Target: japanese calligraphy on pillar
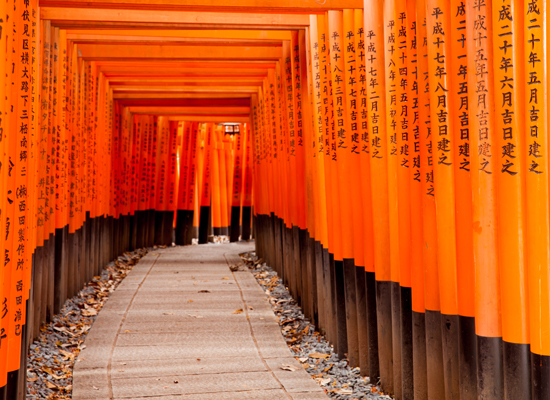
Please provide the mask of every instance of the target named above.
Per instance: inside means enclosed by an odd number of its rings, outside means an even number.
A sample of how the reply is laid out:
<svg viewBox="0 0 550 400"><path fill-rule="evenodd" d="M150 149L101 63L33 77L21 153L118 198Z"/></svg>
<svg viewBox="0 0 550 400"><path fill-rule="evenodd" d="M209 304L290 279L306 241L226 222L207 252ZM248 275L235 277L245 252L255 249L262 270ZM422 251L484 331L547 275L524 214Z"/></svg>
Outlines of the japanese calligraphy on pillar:
<svg viewBox="0 0 550 400"><path fill-rule="evenodd" d="M493 174L492 143L492 136L490 135L492 127L492 112L491 108L492 104L491 100L492 94L488 91L492 84L489 80L489 71L493 68L489 64L488 59L489 55L488 48L490 39L488 36L488 17L490 17L490 10L487 10L487 3L483 0L475 0L469 10L472 15L471 21L473 26L472 37L470 47L473 51L469 51L472 58L472 63L474 68L471 68L473 83L470 93L471 99L470 103L471 115L475 116L471 124L472 139L472 143L478 144L474 150L479 158L479 170L487 174Z"/></svg>
<svg viewBox="0 0 550 400"><path fill-rule="evenodd" d="M521 62L515 56L519 52L517 40L518 31L514 17L516 13L512 11L512 0L504 1L496 1L493 5L494 34L493 47L495 67L495 111L497 116L495 120L496 137L500 147L500 155L501 173L513 176L518 174L520 167L517 153L519 144L521 110L520 112L520 91L518 87L520 83L519 71ZM530 52L526 64L536 68L538 64L542 63L541 57L535 52ZM536 105L539 90L535 87L530 90L529 104Z"/></svg>
<svg viewBox="0 0 550 400"><path fill-rule="evenodd" d="M459 164L459 170L470 172L470 146L469 139L470 129L469 124L468 87L467 64L468 58L466 40L466 6L464 0L452 1L451 11L452 13L451 25L452 55L451 71L452 77L452 95L456 97L455 106L457 113L454 120L455 132L455 141L458 147L457 160Z"/></svg>
<svg viewBox="0 0 550 400"><path fill-rule="evenodd" d="M329 45L325 27L325 18L318 18L318 25L319 47L320 76L321 86L320 96L321 94L322 122L322 128L324 131L323 141L324 145L320 147L323 148L325 156L330 156L332 150L331 147L331 139L334 128L332 92L332 84L330 77Z"/></svg>
<svg viewBox="0 0 550 400"><path fill-rule="evenodd" d="M361 153L369 154L369 130L368 123L367 100L368 97L367 92L366 59L365 34L363 24L362 12L356 10L354 30L355 32L355 37L356 51L358 54L359 61L356 68L356 78L359 85L358 98L358 103L359 107L358 112L358 120L360 147Z"/></svg>
<svg viewBox="0 0 550 400"><path fill-rule="evenodd" d="M315 37L312 37L311 43L313 60L312 64L313 82L313 108L314 106L315 148L320 155L324 154L323 127L323 111L321 89L321 73L319 43L317 30L315 30ZM311 22L316 26L317 22L316 17L312 17L316 20Z"/></svg>
<svg viewBox="0 0 550 400"><path fill-rule="evenodd" d="M296 126L294 105L293 98L293 78L292 80L293 72L292 67L291 52L289 52L286 57L284 66L285 70L285 80L286 96L287 118L288 123L289 151L289 155L293 157L296 156Z"/></svg>
<svg viewBox="0 0 550 400"><path fill-rule="evenodd" d="M410 102L409 111L409 120L410 134L408 138L409 150L409 168L411 168L410 174L413 182L419 184L421 183L420 159L420 106L425 104L419 102L420 83L422 78L419 74L417 47L417 35L418 37L416 14L411 11L415 11L413 6L412 10L409 7L407 11L409 17L407 25L408 34L407 39L408 63L407 63L409 83L408 97Z"/></svg>
<svg viewBox="0 0 550 400"><path fill-rule="evenodd" d="M428 65L428 55L427 51L428 43L426 17L419 21L419 46L418 50L419 72L419 79L420 115L421 120L420 127L421 163L423 193L428 196L435 197L435 192L433 166L433 152L431 136L432 131L431 126L430 97L430 87Z"/></svg>
<svg viewBox="0 0 550 400"><path fill-rule="evenodd" d="M451 167L453 162L453 141L451 122L449 113L450 101L450 89L449 84L451 80L448 74L448 65L452 62L448 58L447 44L450 37L449 27L447 23L449 10L442 4L435 2L428 2L427 18L428 24L427 29L429 38L428 41L428 51L429 69L431 81L430 87L431 95L431 107L433 127L433 134L432 141L436 145L434 150L436 154L436 165L441 166Z"/></svg>
<svg viewBox="0 0 550 400"><path fill-rule="evenodd" d="M385 47L386 57L386 89L387 95L386 100L387 120L388 150L388 155L396 157L398 153L397 142L397 123L398 103L397 98L398 96L397 89L399 81L398 73L399 73L396 63L396 52L398 47L396 39L396 26L393 7L386 6L384 22Z"/></svg>
<svg viewBox="0 0 550 400"><path fill-rule="evenodd" d="M352 23L353 19L348 23L347 19L344 24L344 36L343 41L345 69L344 74L346 80L345 84L346 90L346 105L348 117L350 121L350 139L351 145L349 150L352 156L360 155L360 131L361 127L360 120L360 101L359 96L363 90L359 84L357 77L357 73L358 63L362 63L365 57L364 52L356 51L356 38Z"/></svg>
<svg viewBox="0 0 550 400"><path fill-rule="evenodd" d="M372 159L383 159L386 152L385 148L386 144L383 132L385 132L385 120L384 105L380 104L381 100L381 94L384 94L384 82L380 77L380 71L384 70L385 66L381 64L380 54L383 54L384 41L380 32L375 32L374 25L378 22L368 20L369 14L365 13L366 20L365 25L366 66L366 82L368 106L368 130L370 138L370 151Z"/></svg>
<svg viewBox="0 0 550 400"><path fill-rule="evenodd" d="M543 61L545 37L543 26L544 15L541 15L542 9L540 0L530 0L525 2L525 35L524 40L525 58L525 73L527 86L525 98L526 132L527 161L528 173L536 175L542 174L546 169L547 150L546 145L546 126L547 116L543 108L547 101L545 97L546 79L545 69Z"/></svg>
<svg viewBox="0 0 550 400"><path fill-rule="evenodd" d="M391 100L395 94L397 98L396 105L394 101L395 118L394 123L397 123L395 135L395 141L397 144L396 154L394 154L393 148L390 154L398 156L398 165L403 168L409 168L409 144L410 124L409 115L413 113L412 109L413 105L410 97L409 68L408 61L409 57L408 42L408 38L412 33L408 31L408 21L405 1L396 3L396 19L394 20L395 28L392 28L393 39L392 48L393 46L392 61L396 64L394 65L396 76L392 82L396 85L397 92L392 94Z"/></svg>

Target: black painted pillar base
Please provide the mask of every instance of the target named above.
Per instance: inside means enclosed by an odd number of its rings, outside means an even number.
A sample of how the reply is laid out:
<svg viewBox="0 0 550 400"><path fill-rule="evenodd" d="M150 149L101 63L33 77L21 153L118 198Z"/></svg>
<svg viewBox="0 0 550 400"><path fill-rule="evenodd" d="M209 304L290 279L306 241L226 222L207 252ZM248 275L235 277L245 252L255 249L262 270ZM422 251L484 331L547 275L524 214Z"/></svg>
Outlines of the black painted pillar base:
<svg viewBox="0 0 550 400"><path fill-rule="evenodd" d="M149 209L151 210L148 210L149 217L148 218L148 247L152 247L155 245L155 241L156 215L156 211L153 209Z"/></svg>
<svg viewBox="0 0 550 400"><path fill-rule="evenodd" d="M242 208L242 234L241 236L242 240L250 240L251 238L251 225L252 219L251 221L252 210L250 206L245 207L244 205Z"/></svg>
<svg viewBox="0 0 550 400"><path fill-rule="evenodd" d="M317 289L317 285L318 281L317 276L317 270L315 252L316 245L316 241L306 232L306 240L307 246L306 253L308 274L309 294L309 311L311 315L310 319L317 327L319 322L319 317Z"/></svg>
<svg viewBox="0 0 550 400"><path fill-rule="evenodd" d="M531 353L531 363L532 385L532 393L533 399L550 399L550 356L545 356L537 354Z"/></svg>
<svg viewBox="0 0 550 400"><path fill-rule="evenodd" d="M63 306L67 298L67 287L68 265L68 225L61 229L56 229L55 240L55 259L54 276L55 274L54 283L54 306L53 310L54 314L58 314Z"/></svg>
<svg viewBox="0 0 550 400"><path fill-rule="evenodd" d="M459 316L459 372L460 400L477 400L477 337L475 331L475 318L471 317Z"/></svg>
<svg viewBox="0 0 550 400"><path fill-rule="evenodd" d="M189 239L190 235L190 231L193 227L193 210L177 210L176 231L175 237L175 241L176 245L190 245L191 241Z"/></svg>
<svg viewBox="0 0 550 400"><path fill-rule="evenodd" d="M239 206L232 206L231 209L231 217L229 237L230 237L230 242L237 242L239 239L241 232L240 233L241 228L240 223L241 214L241 210Z"/></svg>
<svg viewBox="0 0 550 400"><path fill-rule="evenodd" d="M294 271L293 276L294 288L294 292L293 296L294 298L300 306L303 306L302 297L302 277L301 270L302 268L300 252L301 245L300 240L300 231L298 227L293 225L292 227L293 249L293 254L294 260L293 265ZM268 247L272 244L268 241L267 245Z"/></svg>
<svg viewBox="0 0 550 400"><path fill-rule="evenodd" d="M138 244L138 237L139 233L138 228L139 223L138 222L138 214L136 211L134 214L130 216L130 241L129 250L132 251L136 249Z"/></svg>
<svg viewBox="0 0 550 400"><path fill-rule="evenodd" d="M343 261L334 260L334 277L333 281L336 304L337 343L337 354L340 359L344 358L348 352L348 343L346 313L345 289L344 274L344 265Z"/></svg>
<svg viewBox="0 0 550 400"><path fill-rule="evenodd" d="M532 400L531 391L531 356L529 344L519 344L503 341L504 371L504 384L505 400ZM546 379L550 379L549 374Z"/></svg>
<svg viewBox="0 0 550 400"><path fill-rule="evenodd" d="M445 388L443 362L443 354L441 332L441 315L439 311L426 310L425 315L426 345L428 396L429 400L445 399Z"/></svg>
<svg viewBox="0 0 550 400"><path fill-rule="evenodd" d="M335 329L334 306L335 301L333 297L331 274L331 256L329 253L327 248L321 248L322 266L323 274L324 278L322 291L323 290L325 294L325 321L324 332L327 339L330 343L336 343L336 336L334 333Z"/></svg>
<svg viewBox="0 0 550 400"><path fill-rule="evenodd" d="M344 259L342 264L343 266L343 271L345 294L346 326L348 351L348 360L351 367L354 368L359 366L359 346L358 333L357 310L356 282L356 267L353 259Z"/></svg>
<svg viewBox="0 0 550 400"><path fill-rule="evenodd" d="M364 267L360 266L356 266L355 270L356 276L355 282L356 286L356 302L357 322L358 340L359 362L359 366L362 376L369 376L369 348L368 325L368 317L366 299L366 276Z"/></svg>
<svg viewBox="0 0 550 400"><path fill-rule="evenodd" d="M33 322L33 329L32 335L33 339L38 338L40 331L40 323L41 309L44 304L42 297L42 282L43 278L44 254L45 250L43 245L36 248L34 257L33 274L32 273L33 283L32 281L34 299L33 303L33 316L32 314Z"/></svg>
<svg viewBox="0 0 550 400"><path fill-rule="evenodd" d="M316 286L317 294L316 292L317 305L317 322L318 330L326 336L328 304L331 301L328 299L329 293L325 291L325 281L327 278L325 275L323 257L323 248L320 241L315 241L313 246L314 256L314 267L316 270L316 279L317 281Z"/></svg>
<svg viewBox="0 0 550 400"><path fill-rule="evenodd" d="M413 365L414 373L413 377L414 383L414 399L428 400L427 371L426 339L425 318L425 314L423 313L413 311L412 314L413 360Z"/></svg>
<svg viewBox="0 0 550 400"><path fill-rule="evenodd" d="M401 287L401 368L402 368L401 372L402 380L401 379L402 397L403 400L414 400L414 378L413 355L413 332L412 309L412 293L411 288L405 287Z"/></svg>
<svg viewBox="0 0 550 400"><path fill-rule="evenodd" d="M378 335L376 293L376 281L374 272L369 272L365 271L365 286L366 294L365 298L367 311L367 319L368 341L369 350L368 351L369 359L368 374L372 381L376 380L377 381L380 376L379 358Z"/></svg>
<svg viewBox="0 0 550 400"><path fill-rule="evenodd" d="M376 281L375 288L376 288L377 326L378 339L379 357L380 384L384 393L393 394L394 390L393 363L392 328L392 282L386 281Z"/></svg>
<svg viewBox="0 0 550 400"><path fill-rule="evenodd" d="M401 313L401 288L399 283L391 281L391 300L392 322L392 344L393 366L393 391L390 393L397 399L402 399L402 363L401 340L401 322L402 318Z"/></svg>
<svg viewBox="0 0 550 400"><path fill-rule="evenodd" d="M47 249L48 255L46 260L47 262L48 278L44 281L44 285L43 289L47 295L44 298L46 302L45 314L42 320L48 323L52 321L54 314L54 295L55 273L55 238L54 233L51 233L48 240L47 245Z"/></svg>
<svg viewBox="0 0 550 400"><path fill-rule="evenodd" d="M145 247L145 230L146 232L145 226L146 220L145 212L139 210L135 212L136 218L136 224L137 228L136 237L136 243L135 241L136 248L141 248Z"/></svg>
<svg viewBox="0 0 550 400"><path fill-rule="evenodd" d="M174 230L173 222L174 220L174 211L163 211L163 225L162 244L167 246L171 246L173 242Z"/></svg>
<svg viewBox="0 0 550 400"><path fill-rule="evenodd" d="M503 353L503 347L502 338L498 337L488 337L478 336L477 340L478 356L478 399L483 400L504 399L504 388Z"/></svg>
<svg viewBox="0 0 550 400"><path fill-rule="evenodd" d="M155 228L154 241L154 245L161 245L163 241L163 234L164 216L162 211L155 211L155 224L154 222Z"/></svg>
<svg viewBox="0 0 550 400"><path fill-rule="evenodd" d="M199 241L198 239L199 244L204 244L208 243L208 239L210 220L210 206L200 206L199 231Z"/></svg>

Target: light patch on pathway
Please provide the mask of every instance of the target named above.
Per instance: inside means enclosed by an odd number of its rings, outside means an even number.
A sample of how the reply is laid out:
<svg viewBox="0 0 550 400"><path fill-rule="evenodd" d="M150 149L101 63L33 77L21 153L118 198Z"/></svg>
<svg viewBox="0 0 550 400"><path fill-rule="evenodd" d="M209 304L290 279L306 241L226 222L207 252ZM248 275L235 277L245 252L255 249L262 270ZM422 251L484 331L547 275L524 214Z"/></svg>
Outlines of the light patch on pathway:
<svg viewBox="0 0 550 400"><path fill-rule="evenodd" d="M253 250L252 243L176 247L152 251L139 262L112 295L99 314L85 342L86 347L80 354L74 367L73 396L74 400L133 399L163 400L180 399L205 400L306 400L329 399L322 390L292 356L281 334L278 323L263 291L247 268L233 272L227 267L242 262L237 254ZM280 369L288 364L296 368Z"/></svg>

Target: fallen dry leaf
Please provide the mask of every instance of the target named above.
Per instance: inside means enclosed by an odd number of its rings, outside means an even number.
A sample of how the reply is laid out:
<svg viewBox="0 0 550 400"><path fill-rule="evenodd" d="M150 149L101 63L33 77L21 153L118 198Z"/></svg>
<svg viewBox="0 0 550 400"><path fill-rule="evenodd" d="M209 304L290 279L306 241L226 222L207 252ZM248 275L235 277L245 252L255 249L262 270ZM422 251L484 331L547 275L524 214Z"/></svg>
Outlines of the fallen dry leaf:
<svg viewBox="0 0 550 400"><path fill-rule="evenodd" d="M58 391L59 387L60 386L55 385L55 384L48 381L46 381L46 386L50 389L57 389Z"/></svg>
<svg viewBox="0 0 550 400"><path fill-rule="evenodd" d="M324 359L329 357L329 355L328 354L320 353L313 353L308 356L311 358L320 359Z"/></svg>
<svg viewBox="0 0 550 400"><path fill-rule="evenodd" d="M81 312L83 316L94 316L98 314L97 310L91 309L83 309Z"/></svg>
<svg viewBox="0 0 550 400"><path fill-rule="evenodd" d="M233 314L239 314L243 313L243 309L238 309L234 311Z"/></svg>
<svg viewBox="0 0 550 400"><path fill-rule="evenodd" d="M324 386L331 382L331 378L316 378L315 380L322 386Z"/></svg>
<svg viewBox="0 0 550 400"><path fill-rule="evenodd" d="M223 277L222 280L230 280L230 278L228 277Z"/></svg>
<svg viewBox="0 0 550 400"><path fill-rule="evenodd" d="M296 371L300 368L298 368L292 365L286 364L282 364L281 369L284 370L294 372L292 371Z"/></svg>

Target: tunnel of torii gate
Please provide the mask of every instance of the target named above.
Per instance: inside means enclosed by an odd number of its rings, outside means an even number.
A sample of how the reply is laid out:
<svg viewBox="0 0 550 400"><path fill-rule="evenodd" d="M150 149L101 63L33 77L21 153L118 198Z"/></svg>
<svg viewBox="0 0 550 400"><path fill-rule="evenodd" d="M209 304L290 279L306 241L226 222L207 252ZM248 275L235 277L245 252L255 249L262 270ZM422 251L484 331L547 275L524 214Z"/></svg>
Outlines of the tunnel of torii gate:
<svg viewBox="0 0 550 400"><path fill-rule="evenodd" d="M4 261L0 273L0 398L12 400L25 397L26 355L41 326L59 312L62 305L111 260L125 251L155 245L206 243L211 235L229 235L232 240L255 238L258 255L276 269L307 315L324 333L337 352L397 399L466 400L471 399L550 400L550 250L548 136L548 0L10 0L0 3L0 114L0 253Z"/></svg>

